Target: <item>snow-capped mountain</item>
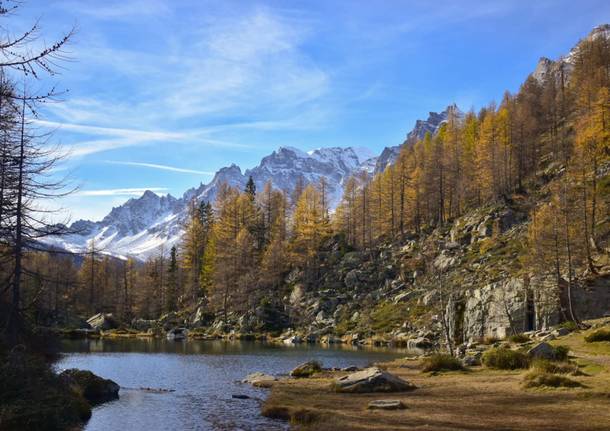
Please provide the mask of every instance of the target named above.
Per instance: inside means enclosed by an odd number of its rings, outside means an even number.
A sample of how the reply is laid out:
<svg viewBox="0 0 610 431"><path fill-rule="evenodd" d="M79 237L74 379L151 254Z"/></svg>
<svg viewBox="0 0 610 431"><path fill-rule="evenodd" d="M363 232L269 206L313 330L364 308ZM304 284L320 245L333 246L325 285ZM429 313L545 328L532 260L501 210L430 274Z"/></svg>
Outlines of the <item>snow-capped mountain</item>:
<svg viewBox="0 0 610 431"><path fill-rule="evenodd" d="M220 169L209 183L187 190L180 199L169 195L161 197L148 190L141 197L131 199L121 206L113 208L99 223L80 219L70 226L71 233L60 238L49 240L51 245L75 252L82 252L92 245L100 252L122 257L130 256L142 259L160 252L162 245L166 251L179 241L191 202L214 201L221 185L225 183L243 189L250 175L260 191L266 182L271 181L274 187L282 189L289 193L293 190L301 176L304 183L317 182L322 176L328 181L329 203L332 209L338 204L342 194L343 182L352 175L362 170L371 173L375 165L376 159L368 149L342 148L336 147L322 148L307 152L291 147L282 147L262 159L259 165L242 173L241 168L234 164Z"/></svg>
<svg viewBox="0 0 610 431"><path fill-rule="evenodd" d="M546 80L548 76L562 76L558 73L562 68L565 79L568 80L573 70L576 57L582 43L580 42L573 47L567 55L562 56L556 60L552 60L546 57L541 57L534 71L531 76L540 83L542 83ZM584 40L595 40L602 37L606 39L610 39L610 24L604 24L595 27Z"/></svg>
<svg viewBox="0 0 610 431"><path fill-rule="evenodd" d="M404 142L400 145L389 147L385 147L381 154L376 160L375 173L383 171L388 166L394 163L400 151L400 148L405 145L413 145L419 140L423 139L427 133L436 134L442 124L446 122L450 113L454 113L458 118L462 118L463 114L459 109L455 103L448 106L442 113L430 112L427 120L417 120L413 129L408 133Z"/></svg>
<svg viewBox="0 0 610 431"><path fill-rule="evenodd" d="M215 201L220 186L224 183L243 189L251 175L258 190L262 190L266 182L271 181L274 187L292 193L300 179L305 183L317 182L323 176L328 182L329 206L335 209L341 198L344 181L353 175L362 172L372 174L384 169L387 165L393 163L401 146L386 147L378 158L367 148L337 147L321 148L307 152L289 146L281 147L262 159L258 165L244 172L235 164L219 169L211 181L188 190L179 199L170 195L160 196L148 190L141 197L128 200L125 204L114 208L100 221L78 220L69 227L71 233L60 238L48 239L49 245L75 252L83 252L93 245L98 252L120 257L130 256L141 259L160 253L162 246L165 253L180 240L191 202ZM429 132L434 134L446 119L451 109L461 113L454 104L441 113L431 113L426 121L418 120L402 145L412 144Z"/></svg>

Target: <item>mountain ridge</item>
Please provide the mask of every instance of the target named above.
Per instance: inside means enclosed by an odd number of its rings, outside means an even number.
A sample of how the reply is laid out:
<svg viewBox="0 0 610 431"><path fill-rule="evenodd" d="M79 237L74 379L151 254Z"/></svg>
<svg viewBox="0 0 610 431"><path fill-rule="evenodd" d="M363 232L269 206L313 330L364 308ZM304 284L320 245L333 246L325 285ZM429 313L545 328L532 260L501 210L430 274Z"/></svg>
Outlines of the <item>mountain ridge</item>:
<svg viewBox="0 0 610 431"><path fill-rule="evenodd" d="M261 190L267 181L271 181L274 187L281 189L288 193L292 192L301 177L304 183L314 183L324 176L328 182L330 207L335 208L341 199L343 183L349 177L360 172L372 174L394 162L400 146L428 132L435 133L442 122L446 120L448 110L455 105L451 105L440 113L430 112L427 120L417 120L413 129L407 135L405 143L395 147L388 147L377 157L367 148L341 147L322 147L307 152L291 146L282 146L262 158L257 166L245 170L233 163L218 170L210 182L186 190L180 198L169 194L161 196L147 189L140 197L127 200L124 204L114 207L101 221L77 220L68 227L71 233L61 238L48 239L49 245L62 248L72 252L83 252L92 246L102 253L122 258L133 257L142 260L159 252L163 245L167 250L178 243L188 212L188 206L192 200L213 202L222 183L243 189L249 177L253 178L257 189ZM395 153L388 157L384 155L388 148ZM380 158L385 158L384 166L380 167Z"/></svg>

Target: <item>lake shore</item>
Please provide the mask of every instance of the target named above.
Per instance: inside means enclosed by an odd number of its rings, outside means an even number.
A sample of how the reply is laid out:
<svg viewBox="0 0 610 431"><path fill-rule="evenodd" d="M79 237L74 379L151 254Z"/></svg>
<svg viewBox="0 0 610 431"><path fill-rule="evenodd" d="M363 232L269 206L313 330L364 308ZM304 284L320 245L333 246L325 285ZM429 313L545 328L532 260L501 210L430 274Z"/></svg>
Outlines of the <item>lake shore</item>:
<svg viewBox="0 0 610 431"><path fill-rule="evenodd" d="M586 343L583 338L594 330L575 332L551 341L552 346L563 345L570 347L570 361L577 365L581 375L568 377L581 384L580 388L525 388L523 383L529 370L493 370L483 366L470 367L464 371L422 373L422 359L399 359L377 365L393 374L416 385L417 389L409 392L395 393L343 394L331 390L331 385L337 377L348 374L344 372L324 372L307 379L281 379L273 384L269 395L262 407L262 415L289 420L293 429L330 430L403 430L411 429L444 430L469 429L552 430L562 429L577 430L607 430L610 423L610 342ZM399 410L371 410L367 408L369 402L381 399L400 400L407 408ZM610 329L610 322L605 321L605 329Z"/></svg>

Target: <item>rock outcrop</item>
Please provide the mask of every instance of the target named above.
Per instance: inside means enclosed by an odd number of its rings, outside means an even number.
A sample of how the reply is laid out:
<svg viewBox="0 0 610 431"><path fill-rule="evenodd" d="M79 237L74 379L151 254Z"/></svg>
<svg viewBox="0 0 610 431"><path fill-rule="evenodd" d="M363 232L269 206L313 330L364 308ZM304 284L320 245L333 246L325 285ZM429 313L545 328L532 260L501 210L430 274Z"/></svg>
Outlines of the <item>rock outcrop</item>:
<svg viewBox="0 0 610 431"><path fill-rule="evenodd" d="M61 373L60 377L66 381L73 388L84 396L87 401L94 405L114 400L119 398L119 394L120 386L115 382L109 379L102 378L87 370L69 369Z"/></svg>
<svg viewBox="0 0 610 431"><path fill-rule="evenodd" d="M118 327L118 323L112 314L99 313L87 319L87 323L88 323L92 329L100 331L101 330L106 330L115 329Z"/></svg>
<svg viewBox="0 0 610 431"><path fill-rule="evenodd" d="M386 392L401 392L414 390L416 387L412 384L392 374L375 367L371 367L336 379L333 386L337 392L348 393L363 393Z"/></svg>
<svg viewBox="0 0 610 431"><path fill-rule="evenodd" d="M305 378L310 377L314 374L322 371L322 365L317 361L309 361L299 365L290 372L290 376L298 378Z"/></svg>

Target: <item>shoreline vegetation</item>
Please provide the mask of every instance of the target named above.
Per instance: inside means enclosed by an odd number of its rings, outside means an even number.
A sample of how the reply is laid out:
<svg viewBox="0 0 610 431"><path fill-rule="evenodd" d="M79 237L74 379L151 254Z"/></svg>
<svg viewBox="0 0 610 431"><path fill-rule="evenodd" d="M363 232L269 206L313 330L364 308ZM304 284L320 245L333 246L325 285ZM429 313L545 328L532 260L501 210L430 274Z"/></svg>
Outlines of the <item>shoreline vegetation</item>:
<svg viewBox="0 0 610 431"><path fill-rule="evenodd" d="M446 430L467 429L554 430L559 429L582 430L606 430L610 421L610 411L607 407L610 399L610 341L587 342L585 337L610 330L610 318L589 321L591 329L569 333L549 342L555 351L569 350L569 356L554 360L532 357L525 353L529 360L522 369L495 369L487 365L466 366L459 370L440 369L424 372L423 368L435 355L400 359L374 365L416 386L414 390L390 393L340 393L333 389L334 381L350 372L325 370L306 378L283 378L269 382L270 392L261 409L262 414L268 417L287 420L295 430L397 430L406 429ZM498 339L490 349L505 349L516 352L528 352L542 343L531 340L521 343Z"/></svg>

